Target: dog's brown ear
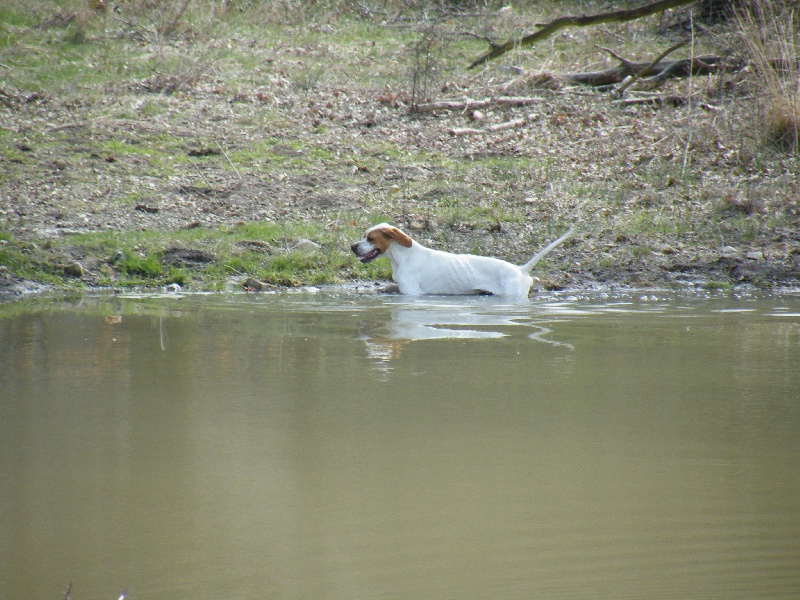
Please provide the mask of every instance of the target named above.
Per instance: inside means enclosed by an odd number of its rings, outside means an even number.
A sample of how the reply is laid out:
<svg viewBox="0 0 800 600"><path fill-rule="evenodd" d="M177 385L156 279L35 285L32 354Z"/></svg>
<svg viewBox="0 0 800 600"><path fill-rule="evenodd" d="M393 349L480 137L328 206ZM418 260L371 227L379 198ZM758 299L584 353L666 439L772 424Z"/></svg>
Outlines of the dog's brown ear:
<svg viewBox="0 0 800 600"><path fill-rule="evenodd" d="M408 248L412 246L412 242L411 238L407 236L404 232L394 227L389 227L381 229L382 233L396 242L400 245L404 247Z"/></svg>

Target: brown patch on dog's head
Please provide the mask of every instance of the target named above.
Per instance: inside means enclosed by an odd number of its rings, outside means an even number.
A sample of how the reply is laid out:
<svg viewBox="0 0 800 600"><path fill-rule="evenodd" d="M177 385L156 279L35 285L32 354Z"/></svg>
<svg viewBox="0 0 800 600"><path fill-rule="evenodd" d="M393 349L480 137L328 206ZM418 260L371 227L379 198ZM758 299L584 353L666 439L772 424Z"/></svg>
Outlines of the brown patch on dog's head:
<svg viewBox="0 0 800 600"><path fill-rule="evenodd" d="M368 230L365 236L365 240L374 248L378 249L382 255L388 248L391 241L391 237L385 234L382 229L377 227Z"/></svg>
<svg viewBox="0 0 800 600"><path fill-rule="evenodd" d="M396 242L401 246L408 248L412 246L412 239L396 227L390 226L385 226L377 229L377 232ZM371 242L369 235L368 233L367 239ZM375 228L369 232L372 233Z"/></svg>
<svg viewBox="0 0 800 600"><path fill-rule="evenodd" d="M412 240L404 233L398 229L386 223L382 223L371 228L367 231L364 239L351 245L352 250L362 263L367 263L384 254L389 250L392 241L397 242L400 246L408 248L412 246Z"/></svg>

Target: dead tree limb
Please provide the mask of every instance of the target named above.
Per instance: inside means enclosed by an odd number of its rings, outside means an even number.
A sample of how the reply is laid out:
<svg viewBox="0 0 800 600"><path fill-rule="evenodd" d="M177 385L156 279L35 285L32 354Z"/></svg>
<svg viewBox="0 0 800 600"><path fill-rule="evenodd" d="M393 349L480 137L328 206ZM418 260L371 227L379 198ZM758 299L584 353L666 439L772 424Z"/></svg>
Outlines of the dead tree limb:
<svg viewBox="0 0 800 600"><path fill-rule="evenodd" d="M431 112L439 110L454 110L463 111L484 109L491 106L523 106L542 101L538 98L528 97L504 96L481 100L443 101L434 102L416 105L415 112Z"/></svg>
<svg viewBox="0 0 800 600"><path fill-rule="evenodd" d="M654 96L630 98L615 100L613 105L620 106L647 105L659 108L666 106L671 106L675 107L683 105L686 103L686 96L670 95L668 96Z"/></svg>
<svg viewBox="0 0 800 600"><path fill-rule="evenodd" d="M486 131L491 132L497 132L515 128L537 120L540 117L536 114L531 114L508 121L486 126Z"/></svg>
<svg viewBox="0 0 800 600"><path fill-rule="evenodd" d="M452 128L448 130L448 133L453 136L475 134L477 135L486 133L484 130L476 128L463 127L461 128Z"/></svg>
<svg viewBox="0 0 800 600"><path fill-rule="evenodd" d="M652 70L668 55L678 49L687 44L688 42L684 40L674 45L663 52L657 57L644 69L638 71L613 91L616 98L621 98L627 88L640 78L642 77L644 72Z"/></svg>
<svg viewBox="0 0 800 600"><path fill-rule="evenodd" d="M481 129L470 127L451 128L447 131L453 136L469 134L481 134L494 133L516 128L535 121L539 118L538 114L533 113L526 116L495 124L488 125Z"/></svg>
<svg viewBox="0 0 800 600"><path fill-rule="evenodd" d="M677 7L694 3L697 0L662 0L634 9L622 10L592 15L569 16L561 17L543 25L535 32L517 39L513 39L501 44L490 43L491 47L489 51L471 63L469 67L471 69L484 64L496 58L517 47L528 46L548 38L563 28L579 26L590 26L604 23L619 22L626 22Z"/></svg>
<svg viewBox="0 0 800 600"><path fill-rule="evenodd" d="M668 61L652 62L633 62L625 60L622 64L602 71L579 73L560 73L556 76L567 83L596 87L609 86L621 83L627 77L635 76L639 79L649 78L660 82L669 77L685 77L689 75L703 75L721 71L739 69L738 65L729 64L724 61L723 57L707 55L698 57Z"/></svg>

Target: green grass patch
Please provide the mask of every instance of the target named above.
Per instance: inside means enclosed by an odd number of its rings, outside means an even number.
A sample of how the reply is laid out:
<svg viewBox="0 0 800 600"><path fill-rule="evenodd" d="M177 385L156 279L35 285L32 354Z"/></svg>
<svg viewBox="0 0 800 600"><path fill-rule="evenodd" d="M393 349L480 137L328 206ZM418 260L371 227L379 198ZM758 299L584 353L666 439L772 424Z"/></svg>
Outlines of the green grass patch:
<svg viewBox="0 0 800 600"><path fill-rule="evenodd" d="M0 24L4 24L16 28L27 28L33 26L38 22L37 16L34 11L18 10L14 10L14 6L2 6L0 9ZM6 47L14 42L15 37L3 27L0 31L0 48Z"/></svg>
<svg viewBox="0 0 800 600"><path fill-rule="evenodd" d="M142 255L135 254L131 256L125 256L116 264L122 272L128 275L145 279L158 279L162 276L163 269L162 265L158 257L152 254Z"/></svg>
<svg viewBox="0 0 800 600"><path fill-rule="evenodd" d="M349 227L338 230L324 229L314 224L287 225L267 222L248 222L235 225L210 229L200 228L166 232L153 231L117 232L112 231L77 234L47 240L44 248L39 248L48 258L34 265L26 255L31 244L15 241L9 233L0 233L0 263L14 276L55 285L60 288L81 287L86 284L113 287L158 287L171 283L203 290L221 289L231 282L251 277L269 283L288 286L332 283L353 277L356 268L363 277L389 277L389 264L360 266L348 250L349 242L362 234ZM99 265L94 262L82 280L65 276L63 266L82 256L98 257ZM169 256L182 250L207 256L208 260L183 264L169 260ZM317 246L302 245L301 240L312 240Z"/></svg>
<svg viewBox="0 0 800 600"><path fill-rule="evenodd" d="M117 140L105 140L98 145L100 149L107 153L118 156L130 155L147 156L152 154L152 148L141 144L133 144L128 142Z"/></svg>

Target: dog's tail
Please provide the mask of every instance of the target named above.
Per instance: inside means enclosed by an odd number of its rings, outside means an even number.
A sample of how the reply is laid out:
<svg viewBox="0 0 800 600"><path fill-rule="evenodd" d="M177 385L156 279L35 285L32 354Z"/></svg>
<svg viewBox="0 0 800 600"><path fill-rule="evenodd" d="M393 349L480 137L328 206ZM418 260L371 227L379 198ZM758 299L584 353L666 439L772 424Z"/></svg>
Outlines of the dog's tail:
<svg viewBox="0 0 800 600"><path fill-rule="evenodd" d="M544 248L536 254L527 262L519 267L523 272L528 272L542 259L550 252L561 244L570 237L571 237L574 232L574 227L571 227L567 232Z"/></svg>

